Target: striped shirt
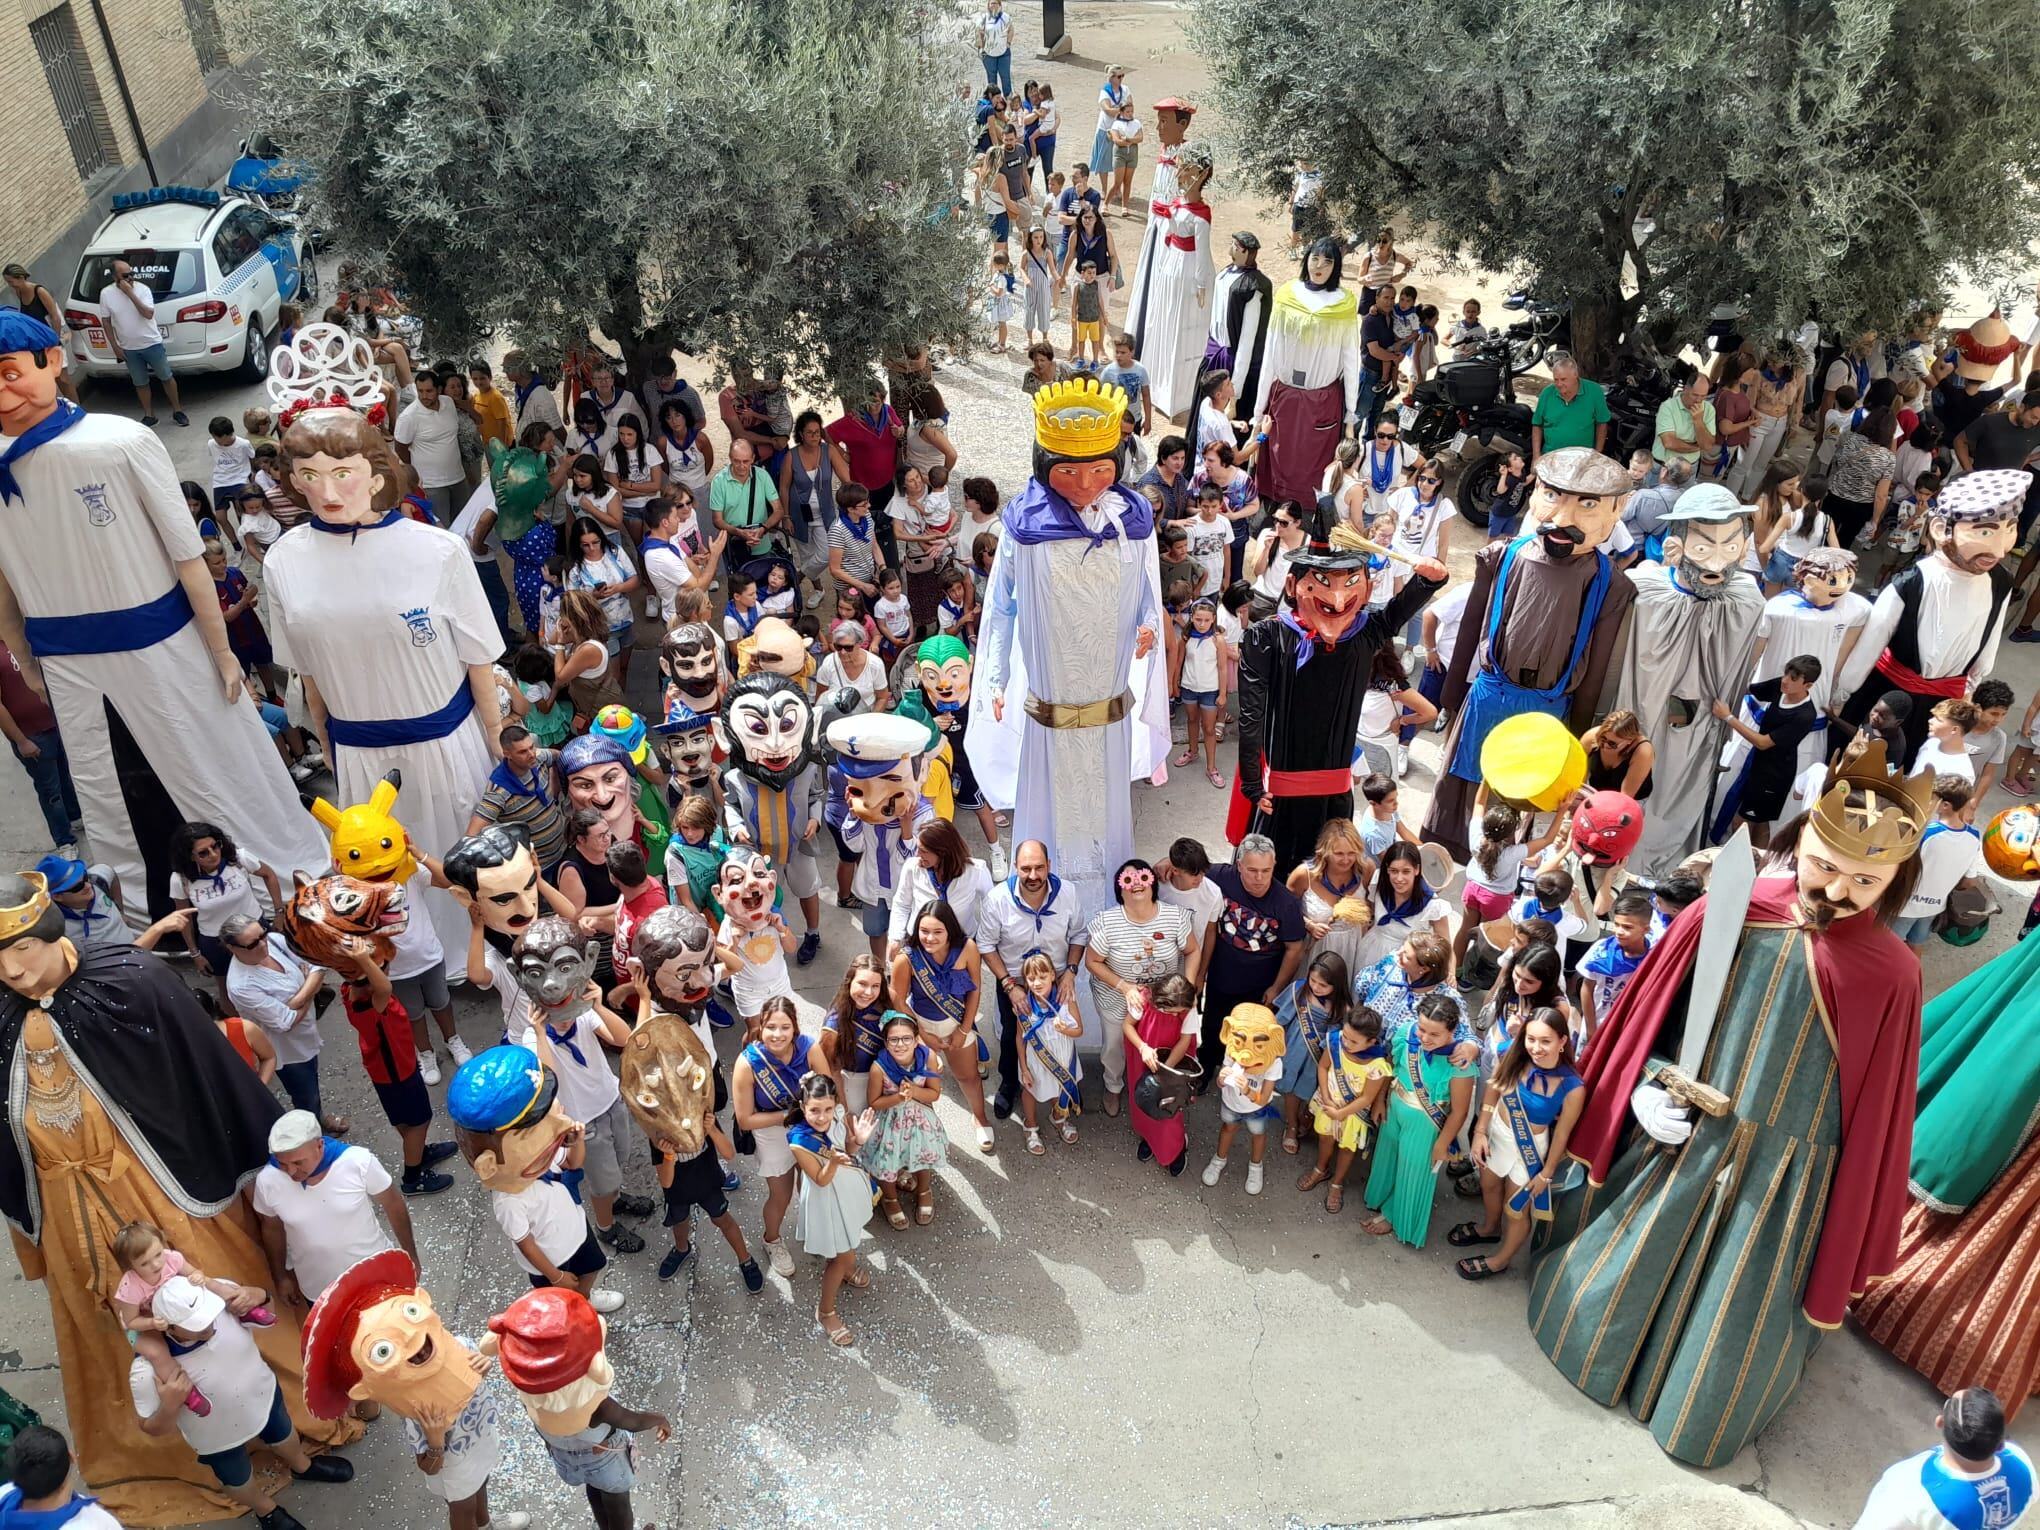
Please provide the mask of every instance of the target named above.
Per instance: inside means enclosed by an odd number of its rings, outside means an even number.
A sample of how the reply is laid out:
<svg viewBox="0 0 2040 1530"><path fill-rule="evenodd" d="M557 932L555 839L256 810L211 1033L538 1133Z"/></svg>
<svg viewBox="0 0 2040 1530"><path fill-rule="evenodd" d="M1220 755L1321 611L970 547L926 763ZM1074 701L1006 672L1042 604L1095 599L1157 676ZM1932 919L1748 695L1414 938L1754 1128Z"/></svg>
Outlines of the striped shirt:
<svg viewBox="0 0 2040 1530"><path fill-rule="evenodd" d="M529 834L538 866L553 867L566 855L570 825L559 785L556 750L541 749L531 779L520 778L507 764L499 764L475 805L474 814L487 822L522 827ZM504 783L507 778L527 790L516 790Z"/></svg>

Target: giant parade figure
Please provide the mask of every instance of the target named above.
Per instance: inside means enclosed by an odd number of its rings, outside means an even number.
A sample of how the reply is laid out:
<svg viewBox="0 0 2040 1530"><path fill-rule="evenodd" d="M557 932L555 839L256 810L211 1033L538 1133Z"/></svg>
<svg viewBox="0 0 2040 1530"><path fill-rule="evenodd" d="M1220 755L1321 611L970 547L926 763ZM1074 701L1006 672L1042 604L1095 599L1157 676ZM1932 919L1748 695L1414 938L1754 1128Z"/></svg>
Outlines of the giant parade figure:
<svg viewBox="0 0 2040 1530"><path fill-rule="evenodd" d="M462 836L497 755L500 720L493 668L503 642L465 543L451 532L408 518L398 509L407 476L378 423L382 377L362 340L319 322L300 329L291 347L276 351L269 388L278 405L288 494L311 511L311 519L276 542L265 559L279 648L302 676L309 710L324 739L343 803L365 801L388 770L399 767L412 843L436 854ZM460 979L469 942L469 919L450 894L429 893L424 908L447 956L449 979Z"/></svg>
<svg viewBox="0 0 2040 1530"><path fill-rule="evenodd" d="M1473 799L1481 780L1480 755L1489 730L1509 717L1535 711L1561 718L1577 735L1589 725L1636 587L1617 575L1603 546L1632 487L1624 467L1587 447L1546 452L1534 465L1538 482L1524 536L1490 543L1476 555L1471 590L1447 674L1443 704L1453 716L1443 747L1444 765L1421 836L1465 860Z"/></svg>
<svg viewBox="0 0 2040 1530"><path fill-rule="evenodd" d="M2019 516L2032 479L2022 468L1972 472L1950 482L1937 498L1929 522L1934 550L1885 584L1834 687L1841 721L1860 728L1879 697L1895 688L1912 698L1913 706L1903 725L1909 755L1924 742L1931 709L1941 699L1965 696L1974 682L1991 676L2015 578L2004 561L2019 538Z"/></svg>
<svg viewBox="0 0 2040 1530"><path fill-rule="evenodd" d="M1172 206L1179 197L1182 148L1197 108L1173 96L1156 100L1156 154L1143 222L1141 246L1133 262L1134 278L1129 290L1123 329L1134 337L1136 351L1145 360L1142 344L1156 290L1150 279L1158 255L1172 229ZM1110 179L1109 167L1093 165L1093 175ZM1206 152L1200 186L1210 175L1210 158ZM1148 363L1152 382L1159 382L1153 363ZM1155 393L1155 403L1161 405L1161 394ZM1209 209L1204 214L1208 231Z"/></svg>
<svg viewBox="0 0 2040 1530"><path fill-rule="evenodd" d="M1755 581L1741 566L1751 536L1746 509L1725 486L1711 483L1691 487L1664 518L1669 527L1662 562L1645 560L1623 575L1635 592L1611 681L1611 708L1631 710L1655 748L1652 797L1640 841L1628 860L1632 869L1653 882L1669 875L1706 841L1720 756L1731 732L1710 708L1715 699L1735 700L1751 668L1765 601Z"/></svg>
<svg viewBox="0 0 2040 1530"><path fill-rule="evenodd" d="M267 1263L240 1195L267 1161L269 1129L282 1110L164 961L128 946L75 947L40 875L0 876L0 1087L9 1101L8 1130L0 1134L0 1201L24 1276L44 1285L66 1411L80 1473L107 1510L128 1526L187 1524L231 1510L215 1478L177 1434L145 1434L131 1399L129 1373L135 1353L112 1304L122 1273L113 1245L125 1224L147 1222L197 1271L256 1287L268 1280ZM278 1303L273 1327L251 1329L307 1445L347 1442L361 1427L346 1419L322 1426L305 1411L300 1385L300 1333L295 1313Z"/></svg>
<svg viewBox="0 0 2040 1530"><path fill-rule="evenodd" d="M1381 609L1369 612L1369 558L1363 539L1342 523L1325 543L1310 544L1290 561L1282 613L1247 628L1239 663L1238 769L1241 794L1253 810L1247 829L1270 835L1276 847L1278 877L1312 857L1323 824L1353 814L1352 749L1375 655L1446 583L1447 569L1435 559L1419 560L1412 578Z"/></svg>
<svg viewBox="0 0 2040 1530"><path fill-rule="evenodd" d="M232 653L199 535L168 454L149 428L108 413L87 413L59 396L64 354L57 333L22 311L0 308L0 633L31 687L47 694L58 719L93 852L156 913L169 912L170 834L193 819L222 825L245 852L284 875L325 865L323 841L301 804Z"/></svg>
<svg viewBox="0 0 2040 1530"><path fill-rule="evenodd" d="M1153 513L1147 501L1119 482L1123 453L1119 426L1128 402L1121 390L1082 378L1045 387L1035 394L1034 476L1002 510L1003 533L985 595L978 684L973 687L967 744L980 786L995 807L1014 809L1013 843L1040 839L1088 916L1112 904L1111 875L1133 852L1131 781L1161 768L1169 745L1166 684L1159 672L1161 608Z"/></svg>
<svg viewBox="0 0 2040 1530"><path fill-rule="evenodd" d="M1134 338L1136 353L1148 371L1151 397L1157 412L1170 418L1187 413L1192 406L1209 329L1213 293L1212 210L1202 197L1213 170L1211 151L1202 144L1188 144L1177 153L1175 194L1164 199L1158 191L1151 205L1151 227L1129 297L1126 327Z"/></svg>
<svg viewBox="0 0 2040 1530"><path fill-rule="evenodd" d="M1275 290L1256 393L1250 396L1241 383L1240 399L1253 398L1251 417L1271 419L1259 459L1256 480L1262 500L1314 505L1327 466L1333 459L1345 426L1359 425L1359 389L1363 358L1357 297L1342 282L1343 245L1327 237L1308 246L1299 276Z"/></svg>
<svg viewBox="0 0 2040 1530"><path fill-rule="evenodd" d="M1888 774L1882 740L1831 772L1816 805L1780 833L1788 870L1759 879L1743 830L1718 853L1705 897L1676 917L1592 1040L1581 1070L1590 1094L1569 1145L1586 1176L1558 1193L1534 1257L1528 1314L1534 1337L1567 1380L1604 1406L1623 1401L1669 1454L1699 1467L1726 1464L1786 1406L1823 1332L1839 1326L1852 1296L1893 1267L1905 1204L1923 990L1918 959L1885 924L1918 882L1917 850L1932 818L1932 776Z"/></svg>

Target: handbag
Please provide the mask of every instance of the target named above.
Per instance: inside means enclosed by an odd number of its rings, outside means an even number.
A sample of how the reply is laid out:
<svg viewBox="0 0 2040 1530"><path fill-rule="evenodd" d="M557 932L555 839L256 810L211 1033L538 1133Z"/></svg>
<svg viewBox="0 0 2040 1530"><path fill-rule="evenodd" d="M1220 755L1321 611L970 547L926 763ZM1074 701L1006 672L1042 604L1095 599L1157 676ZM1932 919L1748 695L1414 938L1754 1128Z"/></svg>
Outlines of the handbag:
<svg viewBox="0 0 2040 1530"><path fill-rule="evenodd" d="M1162 1062L1144 1073L1134 1090L1133 1103L1145 1115L1157 1120L1167 1120L1179 1114L1187 1104L1204 1069L1194 1052L1183 1059L1183 1068L1173 1068Z"/></svg>

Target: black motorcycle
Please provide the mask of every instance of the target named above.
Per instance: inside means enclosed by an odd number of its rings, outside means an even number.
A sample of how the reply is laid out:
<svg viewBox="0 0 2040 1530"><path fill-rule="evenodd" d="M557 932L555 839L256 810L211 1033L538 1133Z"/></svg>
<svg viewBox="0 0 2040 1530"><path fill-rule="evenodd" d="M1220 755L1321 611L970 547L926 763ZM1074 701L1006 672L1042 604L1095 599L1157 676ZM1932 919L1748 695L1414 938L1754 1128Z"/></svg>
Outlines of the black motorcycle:
<svg viewBox="0 0 2040 1530"><path fill-rule="evenodd" d="M1656 435L1656 418L1660 405L1676 391L1673 381L1658 363L1646 357L1626 354L1619 359L1617 378L1606 387L1611 420L1606 445L1606 454L1626 464L1633 452L1651 449Z"/></svg>
<svg viewBox="0 0 2040 1530"><path fill-rule="evenodd" d="M1461 458L1470 442L1478 442L1491 451L1464 469L1453 494L1460 515L1476 529L1485 527L1488 504L1494 495L1494 481L1509 450L1528 452L1532 411L1510 392L1510 344L1505 340L1489 340L1472 359L1446 362L1413 391L1398 415L1404 441L1427 459L1448 453Z"/></svg>
<svg viewBox="0 0 2040 1530"><path fill-rule="evenodd" d="M1535 299L1527 290L1511 293L1503 302L1503 308L1525 315L1523 321L1510 326L1505 333L1509 351L1508 363L1511 376L1520 376L1542 363L1551 352L1571 348L1570 300L1554 304Z"/></svg>

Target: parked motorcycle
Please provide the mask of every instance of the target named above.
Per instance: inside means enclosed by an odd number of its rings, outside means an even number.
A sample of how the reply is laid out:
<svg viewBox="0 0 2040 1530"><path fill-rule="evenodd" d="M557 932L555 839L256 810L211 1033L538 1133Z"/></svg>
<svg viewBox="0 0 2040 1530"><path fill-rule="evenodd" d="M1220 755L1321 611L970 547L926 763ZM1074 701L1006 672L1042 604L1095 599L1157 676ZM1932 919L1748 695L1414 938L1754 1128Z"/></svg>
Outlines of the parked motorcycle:
<svg viewBox="0 0 2040 1530"><path fill-rule="evenodd" d="M1509 349L1509 369L1511 377L1522 375L1542 363L1553 350L1567 349L1571 346L1570 302L1548 303L1535 299L1527 289L1510 294L1503 302L1503 308L1526 315L1524 320L1509 327L1504 333Z"/></svg>
<svg viewBox="0 0 2040 1530"><path fill-rule="evenodd" d="M1485 342L1472 359L1446 362L1412 392L1398 414L1404 440L1427 459L1446 453L1461 457L1471 441L1489 447L1489 453L1465 468L1452 494L1461 516L1477 529L1485 526L1487 506L1494 496L1493 481L1509 449L1527 453L1532 409L1516 400L1509 390L1511 346L1505 339Z"/></svg>
<svg viewBox="0 0 2040 1530"><path fill-rule="evenodd" d="M1676 390L1669 374L1654 358L1636 354L1626 354L1619 358L1617 377L1606 387L1611 420L1606 447L1607 454L1624 463L1637 451L1651 448L1656 434L1656 418L1659 407Z"/></svg>

